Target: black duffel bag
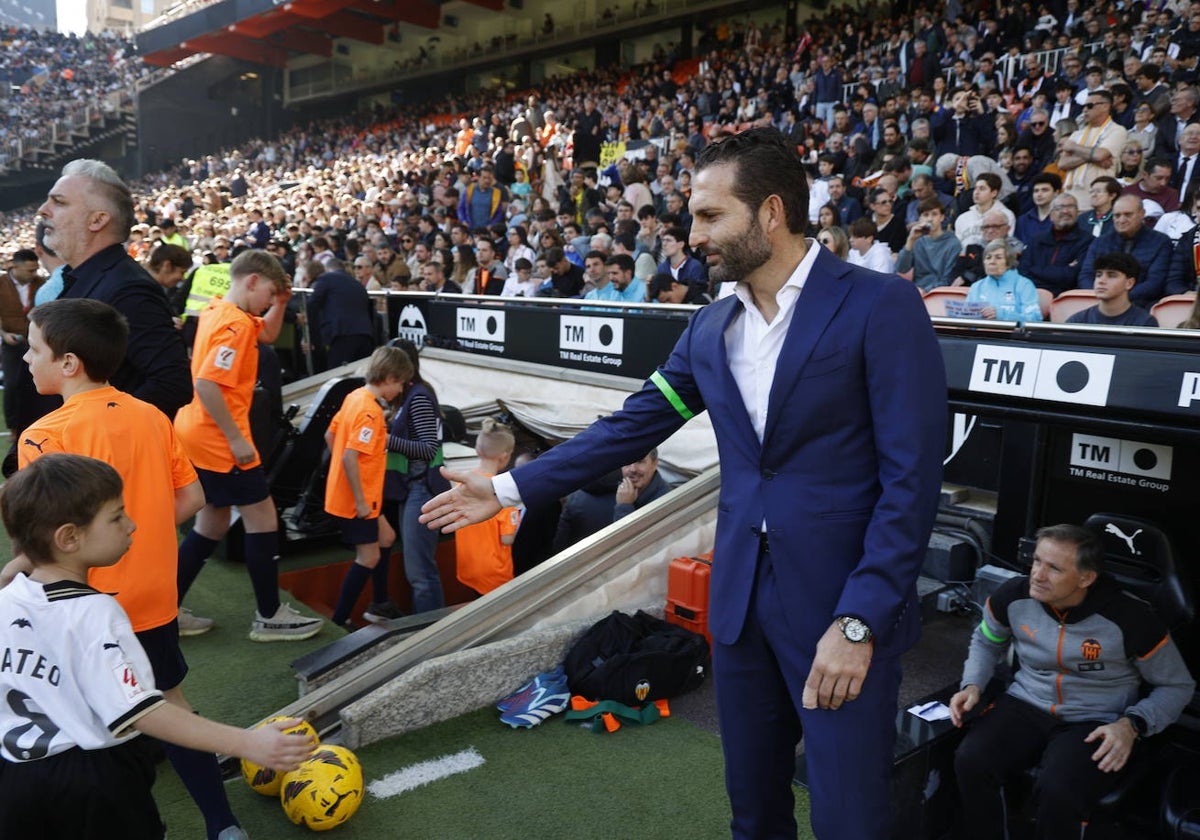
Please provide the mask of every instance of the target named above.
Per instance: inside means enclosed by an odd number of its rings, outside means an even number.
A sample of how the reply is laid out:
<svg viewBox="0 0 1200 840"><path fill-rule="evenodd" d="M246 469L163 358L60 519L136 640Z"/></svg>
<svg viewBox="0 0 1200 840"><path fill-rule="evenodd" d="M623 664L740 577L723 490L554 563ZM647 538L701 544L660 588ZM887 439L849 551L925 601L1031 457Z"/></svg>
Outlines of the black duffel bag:
<svg viewBox="0 0 1200 840"><path fill-rule="evenodd" d="M708 675L710 667L710 653L707 641L700 635L639 611L633 616L615 611L587 630L566 654L564 668L572 693L594 700L612 700L631 706L680 695L701 685Z"/></svg>

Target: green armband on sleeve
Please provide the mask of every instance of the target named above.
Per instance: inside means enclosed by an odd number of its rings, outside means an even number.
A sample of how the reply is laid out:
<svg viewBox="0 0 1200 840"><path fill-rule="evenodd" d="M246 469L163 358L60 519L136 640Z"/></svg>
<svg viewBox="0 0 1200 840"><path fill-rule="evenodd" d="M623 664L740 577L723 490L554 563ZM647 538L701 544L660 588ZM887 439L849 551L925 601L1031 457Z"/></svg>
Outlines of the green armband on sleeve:
<svg viewBox="0 0 1200 840"><path fill-rule="evenodd" d="M983 636L995 644L1003 644L1007 642L1007 638L995 636L988 627L985 620L980 620L979 629Z"/></svg>
<svg viewBox="0 0 1200 840"><path fill-rule="evenodd" d="M656 386L671 405L684 420L688 420L695 416L694 412L689 408L671 385L659 371L655 371L650 377L650 381Z"/></svg>

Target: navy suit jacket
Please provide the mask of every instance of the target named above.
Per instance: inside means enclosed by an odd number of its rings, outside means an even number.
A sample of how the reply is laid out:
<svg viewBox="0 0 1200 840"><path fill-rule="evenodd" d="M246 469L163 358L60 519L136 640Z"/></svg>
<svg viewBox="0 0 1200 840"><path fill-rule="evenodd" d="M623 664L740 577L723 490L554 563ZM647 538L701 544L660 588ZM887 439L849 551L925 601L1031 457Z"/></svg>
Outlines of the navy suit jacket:
<svg viewBox="0 0 1200 840"><path fill-rule="evenodd" d="M347 336L372 336L374 332L374 311L371 299L363 285L343 270L322 273L314 282L309 300L310 314L310 326L318 327L320 343L328 344L337 338Z"/></svg>
<svg viewBox="0 0 1200 840"><path fill-rule="evenodd" d="M67 272L72 281L60 297L96 299L113 306L126 318L130 330L125 358L111 382L117 388L154 405L170 418L192 399L193 388L186 348L173 324L171 312L161 287L127 254L122 245L110 245Z"/></svg>
<svg viewBox="0 0 1200 840"><path fill-rule="evenodd" d="M728 364L724 332L744 304L734 295L699 309L666 362L619 411L512 474L524 501L535 506L554 499L617 466L637 460L698 412L708 410L720 451L721 482L709 624L714 639L729 645L739 639L750 604L760 547L759 529L766 520L771 563L780 590L796 607L788 615L795 644L811 652L836 615L862 617L876 633L876 656L896 655L913 643L920 631L915 585L939 499L947 413L946 382L941 353L917 289L908 281L852 266L822 249L798 300L773 379L763 442L758 439Z"/></svg>

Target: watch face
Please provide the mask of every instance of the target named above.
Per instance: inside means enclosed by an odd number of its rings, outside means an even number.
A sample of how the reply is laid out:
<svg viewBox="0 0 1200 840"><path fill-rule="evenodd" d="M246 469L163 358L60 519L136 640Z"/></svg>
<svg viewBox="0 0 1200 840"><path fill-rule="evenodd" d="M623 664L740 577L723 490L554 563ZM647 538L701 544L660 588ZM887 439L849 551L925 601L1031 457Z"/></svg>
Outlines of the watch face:
<svg viewBox="0 0 1200 840"><path fill-rule="evenodd" d="M865 641L869 633L868 629L864 623L857 619L850 618L845 620L842 627L843 634L849 641L856 642L860 642Z"/></svg>

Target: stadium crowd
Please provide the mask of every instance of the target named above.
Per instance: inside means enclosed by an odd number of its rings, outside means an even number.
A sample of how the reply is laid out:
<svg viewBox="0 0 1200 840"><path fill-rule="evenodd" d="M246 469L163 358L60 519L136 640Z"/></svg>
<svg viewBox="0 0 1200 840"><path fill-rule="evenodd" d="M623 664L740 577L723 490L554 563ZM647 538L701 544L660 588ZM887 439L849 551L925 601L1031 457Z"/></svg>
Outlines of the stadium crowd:
<svg viewBox="0 0 1200 840"><path fill-rule="evenodd" d="M111 32L79 36L23 27L7 27L0 31L0 46L6 59L0 67L0 150L4 149L6 139L34 137L51 122L68 118L81 109L104 102L109 94L132 91L138 80L151 72L137 54L134 40Z"/></svg>
<svg viewBox="0 0 1200 840"><path fill-rule="evenodd" d="M676 61L672 44L657 61L631 69L607 67L549 80L536 90L513 94L503 88L304 126L190 161L144 179L130 252L145 260L161 242L185 248L194 263L226 261L241 247L273 247L304 286L330 268L343 268L369 287L702 303L719 294L687 246L691 168L698 149L748 125L774 124L800 147L811 176L810 233L845 259L912 277L923 289L969 286L970 314L1024 319L1047 317L1051 299L1067 290L1093 287L1096 259L1117 250L1133 257L1130 313L1103 323L1148 323L1146 312L1160 297L1197 288L1196 155L1200 154L1199 7L1186 3L1020 4L966 8L951 0L934 8L839 7L807 22L793 38L782 23L710 23L699 38L698 59ZM33 244L30 214L0 218L9 252Z"/></svg>

